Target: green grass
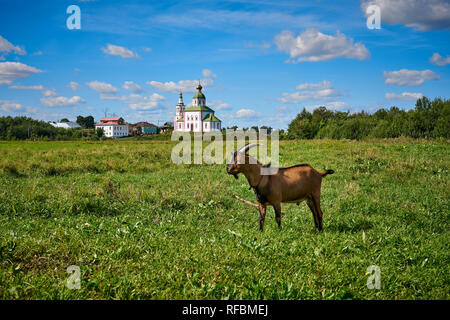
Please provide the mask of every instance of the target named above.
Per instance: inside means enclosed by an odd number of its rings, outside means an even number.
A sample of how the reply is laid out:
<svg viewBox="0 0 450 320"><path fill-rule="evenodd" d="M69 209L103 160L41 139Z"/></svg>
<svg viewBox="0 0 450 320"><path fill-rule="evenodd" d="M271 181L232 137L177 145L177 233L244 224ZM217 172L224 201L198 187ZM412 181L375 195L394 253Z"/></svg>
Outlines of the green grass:
<svg viewBox="0 0 450 320"><path fill-rule="evenodd" d="M336 173L325 178L322 185L323 233L315 230L312 215L306 205L283 204L282 231L276 227L273 209L268 210L264 233L259 233L258 212L253 208L231 197L233 193L255 202L254 196L243 176L236 180L225 173L225 165L174 165L170 160L170 152L175 143L166 141L44 142L0 142L0 299L449 299L450 278L449 187L449 141L423 141L398 139L365 141L288 141L280 143L280 165L285 166L307 162L318 170L333 169ZM368 290L366 270L372 264L381 268L381 290ZM81 268L81 290L70 290L65 285L69 276L65 271L72 264Z"/></svg>

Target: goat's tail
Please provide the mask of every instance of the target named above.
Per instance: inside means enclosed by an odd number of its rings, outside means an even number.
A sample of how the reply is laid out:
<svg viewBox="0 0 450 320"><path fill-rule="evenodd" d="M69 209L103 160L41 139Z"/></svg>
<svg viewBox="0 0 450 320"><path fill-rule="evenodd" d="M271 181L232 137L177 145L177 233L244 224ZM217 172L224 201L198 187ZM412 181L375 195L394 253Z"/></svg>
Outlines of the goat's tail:
<svg viewBox="0 0 450 320"><path fill-rule="evenodd" d="M333 174L335 172L332 170L326 170L322 172L320 172L320 174L323 178L324 177L329 174Z"/></svg>

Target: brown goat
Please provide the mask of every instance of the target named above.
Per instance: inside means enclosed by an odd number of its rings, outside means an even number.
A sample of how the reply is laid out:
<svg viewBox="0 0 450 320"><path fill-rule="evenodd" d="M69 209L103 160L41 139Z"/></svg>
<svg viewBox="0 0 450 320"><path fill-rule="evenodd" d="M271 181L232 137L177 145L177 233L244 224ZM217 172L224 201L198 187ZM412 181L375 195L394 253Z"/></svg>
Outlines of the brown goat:
<svg viewBox="0 0 450 320"><path fill-rule="evenodd" d="M237 179L240 172L247 178L250 187L255 191L259 207L260 217L260 230L263 231L267 205L272 205L275 212L275 219L280 229L281 227L281 202L300 204L304 199L312 212L315 224L318 230L322 230L322 218L323 214L320 205L320 200L321 182L323 177L329 174L333 174L334 170L326 170L320 173L307 164L298 165L286 168L279 168L277 173L270 175L262 175L261 170L263 166L253 158L245 153L252 147L258 144L248 144L235 153L231 162L227 167L227 173L233 175Z"/></svg>

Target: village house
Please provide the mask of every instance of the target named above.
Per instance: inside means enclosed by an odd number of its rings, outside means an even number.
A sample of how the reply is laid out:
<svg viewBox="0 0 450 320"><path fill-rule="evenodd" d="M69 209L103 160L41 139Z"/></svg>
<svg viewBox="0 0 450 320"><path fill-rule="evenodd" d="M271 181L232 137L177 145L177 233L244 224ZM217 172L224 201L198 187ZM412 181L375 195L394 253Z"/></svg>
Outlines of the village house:
<svg viewBox="0 0 450 320"><path fill-rule="evenodd" d="M123 118L119 117L106 117L100 119L100 122L95 124L95 128L102 128L104 132L104 136L107 137L117 138L118 137L124 137L129 135L129 126L125 123Z"/></svg>
<svg viewBox="0 0 450 320"><path fill-rule="evenodd" d="M158 127L155 125L151 123L145 122L139 122L133 125L133 134L138 135L142 135L157 134L158 132Z"/></svg>

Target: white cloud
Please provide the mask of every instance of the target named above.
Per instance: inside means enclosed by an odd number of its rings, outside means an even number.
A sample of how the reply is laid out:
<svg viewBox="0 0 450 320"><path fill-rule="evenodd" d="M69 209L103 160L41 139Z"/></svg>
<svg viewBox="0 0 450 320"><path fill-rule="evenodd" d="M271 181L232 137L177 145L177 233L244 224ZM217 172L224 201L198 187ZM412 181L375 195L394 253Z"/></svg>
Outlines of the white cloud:
<svg viewBox="0 0 450 320"><path fill-rule="evenodd" d="M228 110L232 108L228 103L224 102L221 100L213 100L207 105L210 105L213 109L218 110Z"/></svg>
<svg viewBox="0 0 450 320"><path fill-rule="evenodd" d="M423 94L421 93L416 93L404 92L400 94L392 93L386 93L385 96L386 99L399 100L415 100L419 99L423 97Z"/></svg>
<svg viewBox="0 0 450 320"><path fill-rule="evenodd" d="M30 66L17 62L0 62L0 84L10 84L13 80L21 78L26 78L32 74L41 72L43 71L31 66Z"/></svg>
<svg viewBox="0 0 450 320"><path fill-rule="evenodd" d="M25 55L26 53L24 49L18 46L15 46L12 44L7 40L1 36L0 37L0 52L7 54L11 53L9 52L14 52L17 54L21 55Z"/></svg>
<svg viewBox="0 0 450 320"><path fill-rule="evenodd" d="M400 69L402 70L387 72L389 71L384 71L383 76L386 78L385 83L388 84L400 86L418 86L423 84L427 80L440 80L439 76L431 70L426 70L420 71L416 70Z"/></svg>
<svg viewBox="0 0 450 320"><path fill-rule="evenodd" d="M22 110L23 106L19 103L18 103L11 101L4 100L0 100L0 110L6 112L13 112Z"/></svg>
<svg viewBox="0 0 450 320"><path fill-rule="evenodd" d="M444 66L448 64L450 64L450 57L448 54L446 58L444 58L438 53L434 53L430 59L428 60L432 63L439 66Z"/></svg>
<svg viewBox="0 0 450 320"><path fill-rule="evenodd" d="M305 90L310 89L308 90L327 89L331 89L332 87L330 82L325 80L324 81L317 83L307 83L301 84L296 87L297 90Z"/></svg>
<svg viewBox="0 0 450 320"><path fill-rule="evenodd" d="M441 29L450 29L450 2L447 0L371 0L361 2L361 8L364 14L367 16L366 10L369 5L377 5L380 7L382 24L402 24L420 31L436 30Z"/></svg>
<svg viewBox="0 0 450 320"><path fill-rule="evenodd" d="M328 100L333 97L337 97L341 95L337 89L333 88L329 81L323 81L318 83L306 83L298 85L296 89L301 90L293 93L282 93L282 97L278 99L284 103L297 103L303 101L324 101Z"/></svg>
<svg viewBox="0 0 450 320"><path fill-rule="evenodd" d="M134 110L150 110L158 108L161 101L165 99L165 97L156 93L155 93L148 97L142 97L141 101L129 103L129 107Z"/></svg>
<svg viewBox="0 0 450 320"><path fill-rule="evenodd" d="M133 52L125 47L108 44L106 48L102 48L102 51L109 55L120 56L123 58L137 58L139 57L138 54Z"/></svg>
<svg viewBox="0 0 450 320"><path fill-rule="evenodd" d="M293 32L286 30L275 36L274 42L279 50L290 54L291 62L295 62L295 59L299 62L307 61L314 62L330 60L336 58L350 58L362 60L369 58L370 54L366 47L361 43L354 43L352 38L348 38L342 33L337 31L336 36L323 34L313 27L306 30L296 37Z"/></svg>
<svg viewBox="0 0 450 320"><path fill-rule="evenodd" d="M11 85L7 88L13 89L24 90L45 90L45 88L41 85L36 85L28 86L17 84L19 85Z"/></svg>
<svg viewBox="0 0 450 320"><path fill-rule="evenodd" d="M172 92L176 93L183 92L187 93L191 92L195 92L198 84L198 80L181 80L177 82L171 81L165 82L149 81L145 83L154 87L158 90L166 92ZM199 81L203 87L212 86L214 83L214 79L218 76L208 69L203 69L202 74L204 78Z"/></svg>
<svg viewBox="0 0 450 320"><path fill-rule="evenodd" d="M207 69L203 69L202 72L203 77L208 78L215 78L218 76L211 71L212 70Z"/></svg>
<svg viewBox="0 0 450 320"><path fill-rule="evenodd" d="M78 90L80 86L77 82L73 81L72 81L68 84L68 88L69 86L73 91L77 91Z"/></svg>
<svg viewBox="0 0 450 320"><path fill-rule="evenodd" d="M112 85L108 83L102 82L96 80L86 83L86 85L87 85L93 90L101 94L115 94L118 90L117 88Z"/></svg>
<svg viewBox="0 0 450 320"><path fill-rule="evenodd" d="M57 96L57 95L54 89L50 90L47 89L43 91L42 94L47 97L53 97Z"/></svg>
<svg viewBox="0 0 450 320"><path fill-rule="evenodd" d="M152 50L152 48L148 47L144 47L144 51L149 52L153 51Z"/></svg>
<svg viewBox="0 0 450 320"><path fill-rule="evenodd" d="M74 96L70 98L60 96L56 97L53 97L41 98L40 101L42 104L48 107L60 107L71 106L83 103L85 103L85 100L78 96Z"/></svg>
<svg viewBox="0 0 450 320"><path fill-rule="evenodd" d="M236 118L254 118L263 116L259 113L251 109L239 109L234 116Z"/></svg>
<svg viewBox="0 0 450 320"><path fill-rule="evenodd" d="M181 92L195 92L198 84L198 80L181 80L177 82L170 81L166 82L150 81L145 83L154 87L158 90L166 92L172 92L176 93ZM214 81L211 79L204 79L200 81L202 86L204 87L213 85Z"/></svg>
<svg viewBox="0 0 450 320"><path fill-rule="evenodd" d="M123 88L131 92L135 92L133 93L139 92L143 92L142 87L132 81L125 81L121 88Z"/></svg>

